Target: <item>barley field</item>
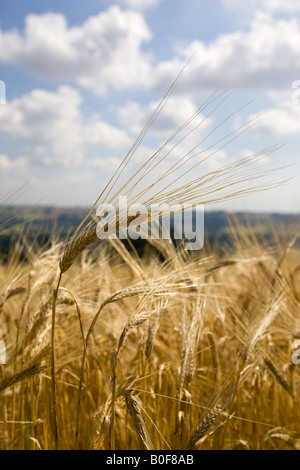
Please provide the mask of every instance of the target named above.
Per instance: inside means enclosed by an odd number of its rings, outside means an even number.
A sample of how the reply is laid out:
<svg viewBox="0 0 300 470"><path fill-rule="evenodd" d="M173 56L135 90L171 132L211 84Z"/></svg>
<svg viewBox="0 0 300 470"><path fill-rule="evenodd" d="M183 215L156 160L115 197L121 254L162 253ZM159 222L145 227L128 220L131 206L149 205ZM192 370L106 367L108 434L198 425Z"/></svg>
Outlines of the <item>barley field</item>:
<svg viewBox="0 0 300 470"><path fill-rule="evenodd" d="M176 247L168 240L151 240L141 257L133 250L127 250L119 240L109 240L83 252L63 275L57 291L57 286L64 245L55 243L47 250L37 250L15 243L7 263L1 265L0 336L6 343L7 364L0 366L0 449L126 449L202 450L213 449L300 449L299 404L300 366L292 364L293 342L300 334L299 309L300 253L295 244L297 237L279 241L265 245L244 227L232 225L234 245L222 255L207 247L197 252L187 252L182 244ZM26 261L19 256L24 249L28 251Z"/></svg>
<svg viewBox="0 0 300 470"><path fill-rule="evenodd" d="M299 0L191 2L175 0L128 0L72 2L23 2L22 8L12 8L12 2L2 0L0 33L0 450L81 450L114 451L170 451L198 452L204 450L300 450L300 311L299 148L300 98L299 55L300 31ZM200 228L193 218L197 210L204 220ZM163 227L163 217L169 217L169 227ZM213 228L206 224L212 212ZM150 226L156 232L143 236Z"/></svg>
<svg viewBox="0 0 300 470"><path fill-rule="evenodd" d="M203 112L209 113L223 105L232 92L214 93L149 159L136 160L137 149L164 106L178 81L180 74L156 109L138 138L72 236L60 241L54 234L47 247L41 248L33 240L26 242L22 226L18 227L19 236L0 266L0 339L5 346L6 358L0 366L0 449L35 450L62 449L127 450L300 449L298 352L294 347L300 335L299 304L300 256L297 225L293 230L273 228L272 239L264 240L249 225L231 221L231 243L228 247L212 246L206 242L201 250L188 251L183 240L177 244L161 238L148 240L141 255L130 242L128 249L117 237L99 241L97 226L109 204L116 205L120 195L127 197L131 205L142 202L146 208L155 204L179 204L179 210L239 197L259 191L275 188L282 182L268 178L275 170L259 163L277 149L275 145L205 173L200 165L251 127L250 121L203 148L204 139L196 146L177 155L181 143L203 124ZM176 154L172 164L165 164L172 151ZM127 227L138 217L127 216ZM118 204L118 217L122 216L123 206ZM130 168L127 179L122 179L126 168ZM121 230L118 218L114 234ZM103 212L95 211L101 203ZM0 230L5 232L5 219ZM237 110L228 116L235 118Z"/></svg>

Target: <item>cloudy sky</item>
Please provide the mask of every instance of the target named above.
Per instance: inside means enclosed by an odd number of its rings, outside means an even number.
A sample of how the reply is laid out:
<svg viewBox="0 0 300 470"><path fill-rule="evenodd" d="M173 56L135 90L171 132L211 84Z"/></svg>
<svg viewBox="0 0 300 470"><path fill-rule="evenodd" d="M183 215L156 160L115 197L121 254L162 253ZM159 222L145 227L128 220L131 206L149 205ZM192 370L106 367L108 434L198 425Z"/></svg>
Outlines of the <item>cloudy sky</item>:
<svg viewBox="0 0 300 470"><path fill-rule="evenodd" d="M293 178L281 187L234 201L228 201L212 208L238 210L300 212L300 0L215 0L211 2L200 0L87 0L83 2L67 0L0 0L0 78L6 85L6 104L0 104L0 200L25 184L17 195L16 202L48 205L75 206L90 206L132 145L153 111L184 65L190 60L175 90L140 146L134 158L133 167L148 157L201 106L201 124L165 161L166 165L179 156L175 152L187 152L199 145L200 150L213 148L211 155L197 171L205 173L242 157L256 153L269 146L284 143L278 150L261 161L260 165L285 168L276 173L275 180ZM255 125L238 137L240 126L250 121ZM212 101L216 94L225 92L218 101Z"/></svg>

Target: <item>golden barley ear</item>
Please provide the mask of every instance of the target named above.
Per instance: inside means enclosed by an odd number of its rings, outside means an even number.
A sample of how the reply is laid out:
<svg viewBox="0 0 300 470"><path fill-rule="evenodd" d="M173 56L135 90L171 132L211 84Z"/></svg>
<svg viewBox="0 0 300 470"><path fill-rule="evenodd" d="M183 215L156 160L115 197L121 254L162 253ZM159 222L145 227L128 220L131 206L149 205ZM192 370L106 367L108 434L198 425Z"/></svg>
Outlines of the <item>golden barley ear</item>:
<svg viewBox="0 0 300 470"><path fill-rule="evenodd" d="M207 432L211 426L216 420L219 415L220 415L222 408L221 406L217 406L207 414L207 416L200 423L192 433L188 441L187 446L187 450L196 450L198 446L197 444L200 440Z"/></svg>
<svg viewBox="0 0 300 470"><path fill-rule="evenodd" d="M133 396L131 390L123 390L122 394L125 398L127 408L130 415L139 444L140 450L154 450L154 448L149 435L148 431L141 413L140 408L139 402L137 398Z"/></svg>
<svg viewBox="0 0 300 470"><path fill-rule="evenodd" d="M43 371L47 369L47 365L34 364L18 373L15 374L3 380L0 384L0 393L18 383L29 378L41 373Z"/></svg>
<svg viewBox="0 0 300 470"><path fill-rule="evenodd" d="M292 384L287 382L286 378L285 378L281 372L277 367L272 360L266 357L264 360L265 365L266 365L283 389L289 393L291 395L293 395L292 390Z"/></svg>
<svg viewBox="0 0 300 470"><path fill-rule="evenodd" d="M89 231L83 235L77 238L76 241L69 246L63 255L60 261L59 266L62 274L63 273L67 272L73 264L79 255L83 253L87 249L99 241L99 239L96 232L96 228L94 228Z"/></svg>
<svg viewBox="0 0 300 470"><path fill-rule="evenodd" d="M68 271L78 257L80 255L86 250L92 246L100 241L98 236L96 227L92 227L86 232L82 235L77 237L74 242L71 243L64 253L59 263L60 270L62 274ZM127 216L127 228L133 220L137 218L137 215L133 216ZM116 220L116 229L115 233L116 235L119 231L120 224L119 220ZM105 231L107 229L107 225L104 228ZM94 224L96 223L94 220Z"/></svg>

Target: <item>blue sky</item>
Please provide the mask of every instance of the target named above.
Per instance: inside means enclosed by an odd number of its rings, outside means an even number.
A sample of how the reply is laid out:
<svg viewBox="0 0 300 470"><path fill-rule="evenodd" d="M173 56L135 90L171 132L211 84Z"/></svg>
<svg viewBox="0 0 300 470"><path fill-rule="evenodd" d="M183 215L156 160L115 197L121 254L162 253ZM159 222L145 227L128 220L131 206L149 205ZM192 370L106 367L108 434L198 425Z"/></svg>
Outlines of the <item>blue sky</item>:
<svg viewBox="0 0 300 470"><path fill-rule="evenodd" d="M200 175L247 155L255 153L271 145L285 142L284 146L264 159L260 164L263 168L288 166L275 175L275 179L294 178L281 187L233 201L227 201L211 207L215 209L290 212L299 212L300 198L300 2L296 0L250 0L243 2L236 0L215 0L211 2L199 0L89 0L82 2L67 0L40 1L0 0L0 79L6 83L6 104L0 104L0 200L27 181L26 190L21 191L16 202L25 203L70 206L90 206L133 143L157 104L186 62L192 57L176 89L142 143L128 172L150 155L214 92L236 87L235 91L212 115L203 110L204 124L177 148L187 152L218 127L207 142L214 143L257 115L255 126L225 147L219 146L211 157L198 169ZM231 118L219 126L231 114Z"/></svg>

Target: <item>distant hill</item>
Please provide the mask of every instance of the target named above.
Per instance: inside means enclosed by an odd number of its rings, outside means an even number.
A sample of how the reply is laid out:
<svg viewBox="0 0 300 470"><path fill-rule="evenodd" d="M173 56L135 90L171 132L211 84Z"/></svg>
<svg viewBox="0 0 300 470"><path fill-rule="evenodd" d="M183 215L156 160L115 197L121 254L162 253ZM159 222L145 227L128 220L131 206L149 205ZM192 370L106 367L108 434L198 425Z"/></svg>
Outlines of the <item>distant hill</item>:
<svg viewBox="0 0 300 470"><path fill-rule="evenodd" d="M8 253L10 244L17 240L20 236L36 242L40 245L46 245L55 233L56 239L65 240L71 235L87 213L89 209L77 208L64 208L50 207L6 206L0 208L0 254ZM274 234L280 238L285 239L293 234L295 230L300 229L300 214L271 214L249 213L231 213L216 211L205 211L205 246L223 247L225 249L231 244L232 234L231 226L243 226L243 233L250 233L259 239L271 242L274 238Z"/></svg>

